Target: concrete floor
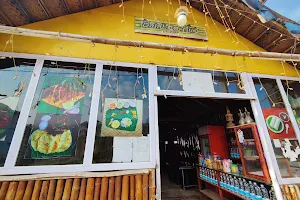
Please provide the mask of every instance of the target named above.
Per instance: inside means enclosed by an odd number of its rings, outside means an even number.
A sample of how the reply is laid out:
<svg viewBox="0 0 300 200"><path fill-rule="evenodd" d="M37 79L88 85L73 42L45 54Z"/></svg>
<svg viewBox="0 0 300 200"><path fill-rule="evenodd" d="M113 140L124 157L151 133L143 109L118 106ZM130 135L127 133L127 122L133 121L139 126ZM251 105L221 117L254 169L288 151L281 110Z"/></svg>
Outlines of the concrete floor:
<svg viewBox="0 0 300 200"><path fill-rule="evenodd" d="M189 188L188 188L185 190L182 189L180 185L176 185L176 184L169 181L166 174L166 176L163 175L162 178L162 200L199 200L200 196L200 192L199 192L197 187Z"/></svg>

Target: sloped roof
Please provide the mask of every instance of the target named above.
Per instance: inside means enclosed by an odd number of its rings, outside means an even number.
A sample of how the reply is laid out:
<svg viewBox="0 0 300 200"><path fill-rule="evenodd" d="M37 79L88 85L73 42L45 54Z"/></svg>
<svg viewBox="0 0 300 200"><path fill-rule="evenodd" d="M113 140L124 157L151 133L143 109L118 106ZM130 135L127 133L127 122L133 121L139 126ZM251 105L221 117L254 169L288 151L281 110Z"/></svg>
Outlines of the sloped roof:
<svg viewBox="0 0 300 200"><path fill-rule="evenodd" d="M254 43L268 51L274 52L287 53L291 52L296 53L300 53L299 43L284 26L280 25L280 23L272 21L262 24L254 11L242 3L237 0L203 0L213 18L222 24L222 20L214 3L217 2L221 10L224 14L227 20L231 20L236 32L243 36ZM53 0L49 1L43 0L0 0L0 23L12 26L19 26L31 23L49 19L94 8L101 7L121 2L121 0ZM203 3L199 0L189 0L192 6L202 12L203 12ZM228 11L229 19L226 14L225 9L225 5ZM274 12L277 16L281 16L283 20L285 18Z"/></svg>

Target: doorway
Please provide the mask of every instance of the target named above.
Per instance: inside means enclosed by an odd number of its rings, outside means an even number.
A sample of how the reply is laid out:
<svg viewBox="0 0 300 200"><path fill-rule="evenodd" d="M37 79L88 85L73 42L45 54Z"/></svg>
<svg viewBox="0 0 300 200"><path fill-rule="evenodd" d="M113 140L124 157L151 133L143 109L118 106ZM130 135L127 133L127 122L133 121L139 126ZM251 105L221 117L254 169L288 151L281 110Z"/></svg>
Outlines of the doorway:
<svg viewBox="0 0 300 200"><path fill-rule="evenodd" d="M158 111L160 158L162 199L186 199L193 200L199 199L200 193L197 186L196 164L198 161L198 156L199 152L210 153L206 148L208 148L205 138L199 135L199 130L203 127L211 126L220 128L225 134L225 141L222 143L228 155L231 150L230 141L235 138L235 135L227 132L226 125L226 107L228 107L233 115L234 119L233 123L238 124L238 115L239 109L245 110L246 109L251 112L251 116L253 120L251 105L249 100L216 99L200 98L170 97L158 97ZM236 160L236 164L241 165L240 161Z"/></svg>

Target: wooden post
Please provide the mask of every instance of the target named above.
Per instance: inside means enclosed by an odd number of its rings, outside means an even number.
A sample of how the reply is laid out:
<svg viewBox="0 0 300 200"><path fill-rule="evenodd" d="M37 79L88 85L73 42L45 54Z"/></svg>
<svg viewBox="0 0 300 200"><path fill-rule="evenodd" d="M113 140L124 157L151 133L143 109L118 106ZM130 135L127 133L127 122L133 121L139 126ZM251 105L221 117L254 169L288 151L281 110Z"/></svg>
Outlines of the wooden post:
<svg viewBox="0 0 300 200"><path fill-rule="evenodd" d="M142 175L135 175L135 192L136 200L142 200Z"/></svg>
<svg viewBox="0 0 300 200"><path fill-rule="evenodd" d="M63 179L58 179L56 188L55 193L54 200L61 200L63 193L64 186L65 180Z"/></svg>
<svg viewBox="0 0 300 200"><path fill-rule="evenodd" d="M103 200L107 200L108 192L108 179L107 177L103 177L101 180L101 186L100 199Z"/></svg>
<svg viewBox="0 0 300 200"><path fill-rule="evenodd" d="M130 200L134 200L135 198L135 176L134 175L130 175Z"/></svg>
<svg viewBox="0 0 300 200"><path fill-rule="evenodd" d="M3 182L1 186L0 193L0 200L6 199L5 198L9 185L9 182Z"/></svg>
<svg viewBox="0 0 300 200"><path fill-rule="evenodd" d="M23 195L24 195L27 182L25 181L20 181L18 185L17 191L15 196L15 200L21 200L23 199Z"/></svg>
<svg viewBox="0 0 300 200"><path fill-rule="evenodd" d="M156 187L155 186L155 169L151 169L149 175L149 199L151 200L155 200L156 197L155 196Z"/></svg>
<svg viewBox="0 0 300 200"><path fill-rule="evenodd" d="M32 195L31 200L38 200L40 195L40 191L42 186L42 181L40 180L36 180L38 181L35 181L34 187Z"/></svg>
<svg viewBox="0 0 300 200"><path fill-rule="evenodd" d="M120 200L121 198L121 181L122 177L121 176L117 176L116 178L115 189L115 200Z"/></svg>
<svg viewBox="0 0 300 200"><path fill-rule="evenodd" d="M82 178L81 181L80 187L80 191L78 200L85 200L86 187L87 179L86 178Z"/></svg>
<svg viewBox="0 0 300 200"><path fill-rule="evenodd" d="M149 174L143 174L142 188L143 200L148 200L149 186L148 188L149 184L148 186L149 181L148 176L149 178Z"/></svg>
<svg viewBox="0 0 300 200"><path fill-rule="evenodd" d="M94 195L94 200L99 200L100 195L101 183L101 178L96 178L95 184Z"/></svg>
<svg viewBox="0 0 300 200"><path fill-rule="evenodd" d="M129 194L129 176L126 175L122 177L122 191L121 200L128 200Z"/></svg>
<svg viewBox="0 0 300 200"><path fill-rule="evenodd" d="M13 200L15 196L18 185L18 182L10 182L7 193L5 199L6 200Z"/></svg>
<svg viewBox="0 0 300 200"><path fill-rule="evenodd" d="M79 193L80 189L80 187L81 179L79 178L75 178L73 182L73 184L71 194L70 200L77 200L78 198Z"/></svg>
<svg viewBox="0 0 300 200"><path fill-rule="evenodd" d="M31 181L28 181L25 192L23 199L24 200L31 200L31 197L34 185L35 182L33 180L29 180Z"/></svg>
<svg viewBox="0 0 300 200"><path fill-rule="evenodd" d="M109 180L109 187L108 196L108 200L114 200L114 196L115 182L115 177L110 177Z"/></svg>
<svg viewBox="0 0 300 200"><path fill-rule="evenodd" d="M54 180L50 180L50 182L47 196L47 200L53 200L54 199L56 184L57 180L53 179Z"/></svg>
<svg viewBox="0 0 300 200"><path fill-rule="evenodd" d="M39 196L39 200L46 200L47 199L47 195L49 187L49 181L47 180L45 181L43 181L41 191Z"/></svg>
<svg viewBox="0 0 300 200"><path fill-rule="evenodd" d="M73 179L67 179L65 185L64 189L63 194L62 200L69 200L71 194Z"/></svg>
<svg viewBox="0 0 300 200"><path fill-rule="evenodd" d="M85 200L93 200L94 188L95 179L93 178L88 178L87 183L86 189Z"/></svg>

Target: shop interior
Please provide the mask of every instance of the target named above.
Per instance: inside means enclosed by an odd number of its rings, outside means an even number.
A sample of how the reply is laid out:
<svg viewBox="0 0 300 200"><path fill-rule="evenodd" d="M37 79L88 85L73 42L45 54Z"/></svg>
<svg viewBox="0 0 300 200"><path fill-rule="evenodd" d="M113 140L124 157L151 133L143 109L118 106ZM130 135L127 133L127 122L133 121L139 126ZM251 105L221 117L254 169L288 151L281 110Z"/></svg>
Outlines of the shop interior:
<svg viewBox="0 0 300 200"><path fill-rule="evenodd" d="M158 97L159 140L160 142L160 159L162 190L162 199L199 199L199 194L213 199L214 195L218 200L218 186L206 183L202 181L198 182L197 178L201 172L197 172L197 168L201 170L199 163L199 154L206 157L218 156L220 160L225 159L230 159L232 170L229 172L237 175L237 181L239 177L244 178L245 174L249 175L247 180L258 180L257 184L263 183L269 195L269 186L264 184L270 181L265 171L266 165L265 166L263 155L259 155L255 143L260 143L257 139L254 133L256 129L251 107L250 101L246 100L217 99L199 98L164 97ZM239 115L240 111L247 114L253 121L242 126L244 140L240 151L236 137L238 135L233 127L238 127L240 118ZM232 199L241 199L236 195L232 195L230 191L223 190L223 196ZM200 186L201 191L208 190L212 194L204 195L199 190ZM208 167L223 171L224 170L212 165ZM244 154L241 157L240 153Z"/></svg>

